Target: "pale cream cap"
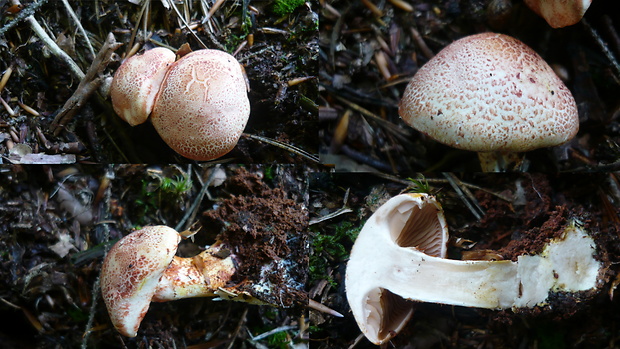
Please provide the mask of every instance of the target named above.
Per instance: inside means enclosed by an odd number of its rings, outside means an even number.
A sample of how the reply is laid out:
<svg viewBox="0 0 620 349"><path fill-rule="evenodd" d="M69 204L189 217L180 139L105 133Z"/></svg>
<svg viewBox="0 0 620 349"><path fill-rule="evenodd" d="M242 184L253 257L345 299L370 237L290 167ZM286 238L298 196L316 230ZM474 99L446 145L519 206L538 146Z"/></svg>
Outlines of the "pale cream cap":
<svg viewBox="0 0 620 349"><path fill-rule="evenodd" d="M577 106L571 93L544 60L528 46L516 39L502 34L482 33L460 39L446 47L420 69L407 86L399 107L399 114L406 123L437 141L456 148L480 152L500 151L507 152L521 152L563 144L575 136L579 127Z"/></svg>

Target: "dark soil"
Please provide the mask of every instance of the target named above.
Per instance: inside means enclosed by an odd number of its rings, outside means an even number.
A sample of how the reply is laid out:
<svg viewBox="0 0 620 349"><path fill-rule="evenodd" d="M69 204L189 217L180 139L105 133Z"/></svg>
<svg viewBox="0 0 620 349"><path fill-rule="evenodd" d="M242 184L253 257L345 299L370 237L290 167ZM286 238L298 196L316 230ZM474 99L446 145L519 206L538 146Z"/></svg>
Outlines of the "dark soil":
<svg viewBox="0 0 620 349"><path fill-rule="evenodd" d="M244 67L250 83L249 97L252 109L245 133L268 138L299 148L311 154L318 154L316 103L318 96L318 17L315 1L298 7L292 13L281 15L274 13L274 1L259 2L249 7L247 2L225 2L205 25L199 24L205 15L198 0L179 4L179 12L188 11L187 23L196 24L196 36L208 47L236 53L236 57ZM49 127L56 114L74 92L79 82L62 61L55 57L35 35L26 21L22 21L0 36L0 72L13 67L12 74L0 95L16 113L11 117L3 107L0 116L0 155L7 157L15 144L27 144L34 153L75 153L78 162L119 163L171 163L190 162L174 152L162 141L149 122L132 128L115 115L108 96L95 93L85 104L57 137L52 134ZM142 7L126 1L103 1L72 1L72 6L97 52L108 34L113 33L117 41L125 44L117 50L104 74L110 77L135 43L145 44L147 48L155 47L154 41L176 48L187 42L194 51L203 48L196 38L181 28L182 24L173 11L166 11L160 1L152 1L145 16L147 23L138 19ZM48 27L58 43L85 72L94 59L61 1L50 1L37 9L35 17L42 26ZM243 136L236 148L221 160L239 163L302 163L311 165L312 161L283 149ZM41 115L35 118L18 105L18 101L35 109ZM8 25L15 15L2 16L1 25ZM6 12L10 5L7 1L0 1L1 10ZM71 144L70 150L60 148ZM288 83L303 78L300 83ZM254 44L248 44L251 36Z"/></svg>
<svg viewBox="0 0 620 349"><path fill-rule="evenodd" d="M251 337L284 326L284 330L250 345L286 345L289 341L302 342L307 335L303 333L304 291L307 262L306 216L306 172L291 166L258 166L241 169L237 166L223 167L208 189L208 193L194 210L192 205L214 168L128 165L83 167L7 166L0 168L0 284L1 348L75 348L85 344L88 348L182 347L197 344L214 348L241 347L253 342ZM175 227L187 212L190 218L176 230L199 230L193 240L182 241L178 254L185 257L194 255L218 239L231 246L237 246L245 281L266 283L270 297L265 300L281 306L257 306L236 302L218 302L199 298L163 303L152 303L135 339L124 338L112 327L104 304L95 285L105 252L115 241L140 226L162 224ZM254 222L252 231L237 230L237 237L222 233L220 222L234 222L245 213ZM257 253L237 244L264 244L278 240L271 255ZM291 267L270 270L266 275L253 274L260 265ZM214 212L215 219L202 218L201 212ZM288 214L273 218L274 209ZM185 175L192 181L186 185L180 184ZM292 218L288 223L280 221L285 217Z"/></svg>
<svg viewBox="0 0 620 349"><path fill-rule="evenodd" d="M558 236L567 222L575 218L581 221L597 243L597 257L609 268L600 281L601 287L595 292L576 294L555 294L547 307L515 311L497 311L432 304L417 304L412 320L386 347L455 348L609 347L619 337L616 328L620 319L615 312L617 299L610 283L617 275L617 252L620 247L619 195L616 177L608 174L586 175L492 175L475 174L458 176L461 181L481 187L470 189L485 215L478 221L443 177L426 174L430 187L426 189L437 196L444 209L450 230L449 258L460 259L467 251L479 256L514 260L519 255L537 253L550 238ZM311 274L310 297L344 314L344 318L331 317L312 311L311 320L320 326L311 336L317 348L349 348L361 334L349 310L344 287L344 277L348 253L353 245L355 234L341 234L345 228L352 231L360 228L380 203L406 189L406 181L385 179L369 174L354 176L336 173L312 175L311 217L313 221L346 206L353 211L312 225L314 254L311 259L310 269L319 264L325 267L322 273ZM345 255L317 244L325 236L335 237L330 243L342 245ZM373 347L364 337L354 348ZM509 202L493 194L503 195Z"/></svg>
<svg viewBox="0 0 620 349"><path fill-rule="evenodd" d="M221 231L218 238L225 242L237 257L239 262L239 268L233 281L246 286L241 288L256 297L271 304L286 307L306 305L308 300L304 290L307 278L307 267L308 263L307 238L308 215L305 205L287 197L287 193L281 188L272 189L262 182L258 175L250 173L241 169L226 188L232 192L241 194L222 201L217 209L204 212L205 225L217 227ZM267 292L257 292L252 286L256 284L265 284L270 286Z"/></svg>

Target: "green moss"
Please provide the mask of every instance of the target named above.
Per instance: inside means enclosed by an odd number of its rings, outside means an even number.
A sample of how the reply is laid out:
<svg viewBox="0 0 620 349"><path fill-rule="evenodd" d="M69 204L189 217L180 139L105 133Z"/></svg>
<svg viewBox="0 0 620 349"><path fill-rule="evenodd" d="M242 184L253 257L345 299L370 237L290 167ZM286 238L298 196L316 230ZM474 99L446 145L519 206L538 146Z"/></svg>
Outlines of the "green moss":
<svg viewBox="0 0 620 349"><path fill-rule="evenodd" d="M359 233L362 227L354 227L352 223L346 221L336 226L331 226L326 230L333 230L332 234L323 232L314 234L312 241L313 254L310 256L309 269L309 274L311 281L324 280L328 280L332 285L336 285L334 280L326 272L331 261L342 261L347 259L350 251L346 246L350 246Z"/></svg>
<svg viewBox="0 0 620 349"><path fill-rule="evenodd" d="M408 186L407 191L413 193L421 193L432 194L432 189L428 182L423 175L419 178L408 178L407 180L411 182L412 183Z"/></svg>
<svg viewBox="0 0 620 349"><path fill-rule="evenodd" d="M135 209L138 219L138 223L143 224L145 217L156 212L161 211L168 207L173 207L184 200L185 196L192 188L193 183L189 176L185 174L172 177L165 176L155 173L142 180L142 187L139 195L135 200Z"/></svg>
<svg viewBox="0 0 620 349"><path fill-rule="evenodd" d="M291 13L298 7L304 4L306 0L276 0L273 9L275 13L281 16L287 15Z"/></svg>
<svg viewBox="0 0 620 349"><path fill-rule="evenodd" d="M268 338L269 347L271 348L275 348L284 349L289 348L289 344L290 340L286 332L282 331L283 332L278 332L271 335Z"/></svg>

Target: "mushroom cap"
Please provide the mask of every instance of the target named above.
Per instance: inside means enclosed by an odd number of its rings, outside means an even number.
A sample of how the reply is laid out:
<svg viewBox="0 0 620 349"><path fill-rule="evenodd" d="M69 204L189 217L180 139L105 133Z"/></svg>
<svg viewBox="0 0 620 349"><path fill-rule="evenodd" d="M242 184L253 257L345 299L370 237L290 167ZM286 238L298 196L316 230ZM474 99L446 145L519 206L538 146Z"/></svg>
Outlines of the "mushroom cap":
<svg viewBox="0 0 620 349"><path fill-rule="evenodd" d="M110 94L115 112L125 121L134 126L144 123L147 119L152 110L156 95L167 71L169 67L175 60L175 53L167 48L155 48L145 52L140 55L135 55L127 59L116 71L110 87Z"/></svg>
<svg viewBox="0 0 620 349"><path fill-rule="evenodd" d="M480 152L524 152L543 147L555 146L566 142L575 136L579 128L577 106L571 93L544 60L535 52L519 40L502 34L483 33L459 39L446 47L419 69L408 85L399 106L399 113L405 122L419 131L444 144L461 149Z"/></svg>
<svg viewBox="0 0 620 349"><path fill-rule="evenodd" d="M109 251L104 261L101 271L101 287L102 295L112 322L117 330L122 334L129 337L135 337L141 321L146 313L160 280L166 269L172 261L181 238L179 234L174 229L164 226L151 226L136 231L119 240Z"/></svg>
<svg viewBox="0 0 620 349"><path fill-rule="evenodd" d="M233 149L245 127L250 113L250 106L247 94L247 88L241 66L235 58L226 52L215 50L198 50L185 56L174 64L169 70L161 87L151 118L153 125L162 138L170 147L183 156L195 160L210 160L222 156Z"/></svg>
<svg viewBox="0 0 620 349"><path fill-rule="evenodd" d="M524 0L525 4L537 14L545 19L550 26L554 28L560 28L572 25L579 22L591 4L591 0Z"/></svg>
<svg viewBox="0 0 620 349"><path fill-rule="evenodd" d="M382 276L389 274L404 261L395 261L399 257L389 252L394 250L393 246L421 251L430 256L445 258L448 238L447 226L441 206L433 197L426 194L417 193L398 195L387 201L368 219L354 243L347 266L345 283L347 298L354 316L361 330L370 341L376 344L383 344L401 330L413 313L413 303L389 291L383 281ZM407 284L402 287L413 287Z"/></svg>

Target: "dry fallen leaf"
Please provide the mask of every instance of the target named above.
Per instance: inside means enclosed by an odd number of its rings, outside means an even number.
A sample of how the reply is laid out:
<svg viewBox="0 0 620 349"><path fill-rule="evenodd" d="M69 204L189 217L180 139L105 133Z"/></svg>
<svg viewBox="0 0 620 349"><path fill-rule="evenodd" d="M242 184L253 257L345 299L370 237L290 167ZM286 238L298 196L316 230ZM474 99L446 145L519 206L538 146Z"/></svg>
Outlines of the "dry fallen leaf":
<svg viewBox="0 0 620 349"><path fill-rule="evenodd" d="M50 245L50 249L60 256L62 258L63 258L68 254L71 249L73 249L77 250L77 248L72 244L72 240L73 240L69 234L63 233L59 233L59 241L55 244L51 246Z"/></svg>

